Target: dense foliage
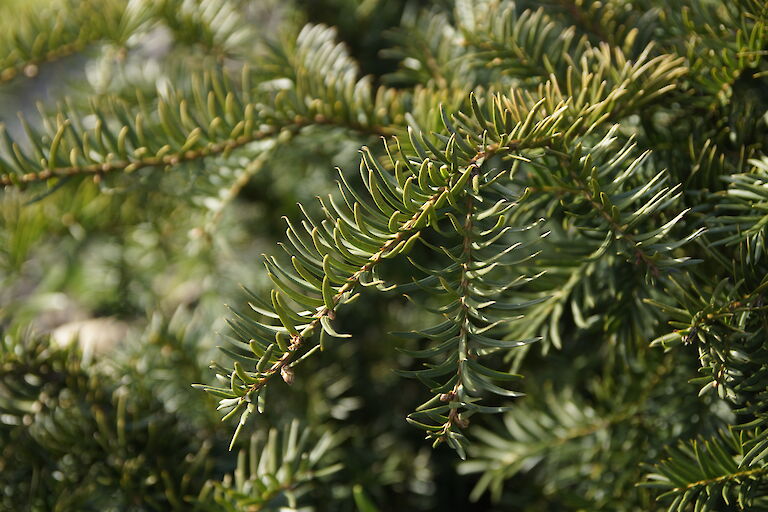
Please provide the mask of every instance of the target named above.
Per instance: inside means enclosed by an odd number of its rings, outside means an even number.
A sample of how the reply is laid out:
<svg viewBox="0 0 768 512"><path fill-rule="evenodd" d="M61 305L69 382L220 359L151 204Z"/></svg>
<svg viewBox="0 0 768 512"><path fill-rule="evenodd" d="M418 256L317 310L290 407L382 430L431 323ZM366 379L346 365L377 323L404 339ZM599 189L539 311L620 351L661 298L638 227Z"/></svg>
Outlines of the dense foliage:
<svg viewBox="0 0 768 512"><path fill-rule="evenodd" d="M289 510L768 511L768 253L768 65L768 7L761 0L659 2L655 0L445 1L323 0L304 2L221 0L43 0L0 5L0 390L0 509L5 510L182 510L221 511Z"/></svg>

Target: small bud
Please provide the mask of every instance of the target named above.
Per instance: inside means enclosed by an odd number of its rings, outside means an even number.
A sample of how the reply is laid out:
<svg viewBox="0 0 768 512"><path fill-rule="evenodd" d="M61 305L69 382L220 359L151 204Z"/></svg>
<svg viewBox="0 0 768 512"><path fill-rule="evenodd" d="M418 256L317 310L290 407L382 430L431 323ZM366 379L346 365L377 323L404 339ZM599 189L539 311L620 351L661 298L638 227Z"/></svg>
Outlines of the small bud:
<svg viewBox="0 0 768 512"><path fill-rule="evenodd" d="M457 416L454 422L457 426L463 429L465 429L469 426L470 422L468 419Z"/></svg>
<svg viewBox="0 0 768 512"><path fill-rule="evenodd" d="M283 366L280 371L281 376L285 383L289 385L291 385L294 381L294 372L290 367L284 366Z"/></svg>
<svg viewBox="0 0 768 512"><path fill-rule="evenodd" d="M25 66L23 71L25 76L29 78L33 78L37 76L39 70L37 65L33 64L27 64L29 65Z"/></svg>

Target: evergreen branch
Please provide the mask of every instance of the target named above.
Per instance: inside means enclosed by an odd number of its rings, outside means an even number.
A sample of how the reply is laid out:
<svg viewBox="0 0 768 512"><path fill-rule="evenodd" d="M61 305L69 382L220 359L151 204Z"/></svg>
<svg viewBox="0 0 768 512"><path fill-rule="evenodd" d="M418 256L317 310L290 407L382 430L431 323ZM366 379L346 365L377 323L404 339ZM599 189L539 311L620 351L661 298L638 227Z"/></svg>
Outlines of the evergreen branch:
<svg viewBox="0 0 768 512"><path fill-rule="evenodd" d="M620 47L604 44L592 46L585 35L577 38L575 27L564 27L545 13L543 7L535 11L526 10L519 14L514 2L506 0L499 2L460 2L457 6L457 17L468 44L479 49L474 55L476 64L500 70L501 76L511 75L523 84L533 83L539 97L547 97L549 105L568 100L573 113L571 120L583 132L595 122L617 121L636 113L653 100L679 87L678 80L688 73L685 59L675 54L658 54L650 43L631 60ZM627 46L631 46L632 37L628 37Z"/></svg>
<svg viewBox="0 0 768 512"><path fill-rule="evenodd" d="M181 498L191 490L196 493L210 467L210 444L200 442L199 436L175 413L169 412L155 394L159 390L143 388L157 384L147 382L145 375L138 376L127 371L116 377L100 368L83 364L82 355L76 346L60 347L49 339L3 335L0 339L0 410L4 420L0 425L4 483L16 478L25 482L29 496L16 495L16 505L28 505L46 510L87 509L101 501L94 496L106 486L113 490L109 503L121 507L152 504L165 510L179 511L187 509ZM17 466L4 465L8 461L17 461ZM175 456L180 453L187 455L180 460Z"/></svg>
<svg viewBox="0 0 768 512"><path fill-rule="evenodd" d="M449 350L445 363L422 370L399 373L415 376L430 386L436 395L409 416L409 421L426 431L435 444L446 442L464 458L466 441L460 430L468 426L467 414L502 412L507 407L491 407L477 404L480 395L484 390L505 397L515 397L519 394L493 384L493 380L504 381L516 380L520 376L487 368L478 361L479 355L501 349L510 349L524 346L536 339L518 341L497 339L488 334L506 323L497 313L501 310L522 310L539 300L516 303L507 302L504 292L526 279L520 276L510 278L506 270L512 265L525 261L528 257L510 258L514 250L522 246L519 242L502 242L506 234L530 229L535 226L513 228L505 221L517 204L503 199L494 200L488 191L481 192L488 184L480 184L480 168L469 169L468 182L473 184L463 207L463 223L452 219L452 224L460 236L459 245L453 248L439 247L454 263L444 269L434 270L423 269L430 275L418 285L434 295L444 295L449 304L437 310L454 328L449 329L439 326L412 334L426 336L439 344L435 348L418 351L404 351L414 356L427 357ZM438 385L434 378L446 374L452 375L446 384ZM501 256L490 257L489 247L502 247ZM427 285L437 277L439 288L433 292ZM486 209L478 210L478 203L485 203Z"/></svg>
<svg viewBox="0 0 768 512"><path fill-rule="evenodd" d="M670 374L673 368L672 358L667 356L654 369L652 375L644 376L642 385L638 386L630 376L625 386L618 388L612 379L608 379L608 408L596 406L567 392L554 394L551 390L536 394L504 415L502 428L491 430L482 428L477 431L478 442L470 450L471 460L460 465L458 470L463 474L482 473L470 497L476 501L488 490L495 501L499 500L506 480L518 474L539 468L539 474L553 485L549 477L551 467L584 466L588 461L596 459L605 451L604 441L621 444L619 428L642 423L645 418L658 414L651 400L653 394ZM606 467L607 461L603 460L601 466ZM558 486L564 488L569 484L565 483Z"/></svg>
<svg viewBox="0 0 768 512"><path fill-rule="evenodd" d="M744 294L738 294L738 298L730 298L736 291L726 292L727 280L720 281L715 289L712 297L708 300L703 297L689 294L682 295L685 289L685 283L672 279L669 291L679 298L679 307L675 308L653 301L647 301L670 315L674 320L673 324L677 326L685 325L685 327L676 329L671 333L659 337L651 342L651 346L662 346L666 349L698 340L703 343L709 343L708 335L709 331L717 331L718 327L727 329L732 320L742 315L760 311L765 309L764 300L764 293L768 285L768 280L763 280L760 285ZM686 277L689 282L693 281L692 275ZM719 302L725 298L724 304Z"/></svg>
<svg viewBox="0 0 768 512"><path fill-rule="evenodd" d="M709 439L682 443L675 449L669 449L670 457L655 466L656 473L647 475L647 480L640 485L665 490L657 499L674 498L668 508L669 512L683 510L691 503L696 509L704 512L722 510L722 505L732 505L738 510L752 510L753 500L761 494L759 489L768 474L768 469L762 455L739 461L748 452L766 435L758 430L738 433L731 430L721 432L716 436Z"/></svg>
<svg viewBox="0 0 768 512"><path fill-rule="evenodd" d="M222 482L209 482L202 490L196 501L196 510L208 512L237 512L245 509L255 512L267 509L278 497L284 497L294 508L298 499L311 483L320 481L342 469L342 465L334 461L335 455L333 450L340 441L340 437L326 432L315 441L312 429L302 428L298 421L293 421L286 428L270 430L265 439L253 435L247 447L240 451L237 466L233 474L225 476Z"/></svg>
<svg viewBox="0 0 768 512"><path fill-rule="evenodd" d="M76 176L102 176L109 173L120 172L131 173L140 169L156 167L173 167L200 160L226 154L251 143L279 136L282 132L292 136L308 126L347 126L317 115L313 120L295 117L290 124L272 126L227 140L210 143L199 149L167 153L160 156L133 159L122 161L109 161L104 163L79 166L71 166L55 167L19 175L10 173L0 175L0 186L5 187L46 181L57 178ZM385 136L394 134L394 129L387 127L350 125L351 129L373 135ZM198 132L192 131L186 138L187 142L193 140ZM64 130L70 124L66 123Z"/></svg>
<svg viewBox="0 0 768 512"><path fill-rule="evenodd" d="M418 236L419 232L416 228L430 209L434 208L438 200L448 191L447 187L443 187L424 202L412 217L405 222L392 237L388 239L376 252L369 257L366 263L345 279L344 283L332 297L331 303L320 307L302 333L294 334L286 352L270 367L262 372L262 376L254 383L248 387L249 393L256 392L277 374L283 374L288 364L292 362L299 350L321 324L324 319L334 319L336 308L345 296L353 292L364 274L371 272L391 252L408 238Z"/></svg>
<svg viewBox="0 0 768 512"><path fill-rule="evenodd" d="M27 153L15 142L6 137L6 156L0 163L0 187L38 182L64 176L81 175L100 175L116 171L130 172L139 168L171 166L228 152L248 143L279 132L274 126L286 125L289 130L313 124L335 124L370 133L388 136L398 132L396 128L377 123L378 112L389 112L381 121L391 121L403 104L403 99L381 89L373 99L365 80L353 83L355 67L343 70L338 82L311 75L295 78L295 88L290 95L278 95L274 111L261 111L261 106L248 100L250 95L248 70L244 70L243 92L236 96L225 78L211 75L193 87L193 97L187 98L176 93L160 101L158 126L145 126L153 117L153 113L143 108L134 113L119 105L110 105L108 109L94 108L99 121L94 130L82 130L74 117L68 121L60 115L53 122L47 121L48 133L44 136L30 130L33 152ZM341 90L347 97L346 102L369 104L371 115L364 122L357 116L350 116L347 105L328 107L323 98L337 96ZM573 114L596 120L612 106L611 95L603 100L593 97L594 104L581 104ZM304 30L299 36L300 44L317 45L320 51L332 41L333 31L323 30ZM153 143L148 136L153 133L174 139L174 145ZM262 131L253 131L256 123L274 125ZM122 121L110 129L109 113ZM654 75L654 80L667 76L662 69ZM318 99L309 102L301 99L308 94ZM422 101L435 101L427 96ZM59 165L69 160L72 165ZM309 59L314 53L310 52L305 57ZM649 92L654 86L648 82Z"/></svg>
<svg viewBox="0 0 768 512"><path fill-rule="evenodd" d="M641 414L635 402L620 411L606 416L600 416L598 412L588 405L574 401L571 397L549 395L542 403L546 409L518 408L504 417L505 430L501 435L481 428L477 434L479 445L471 450L472 460L461 464L459 470L462 474L483 473L472 492L471 498L476 501L488 490L495 502L500 499L504 481L523 471L530 471L538 466L559 465L566 463L570 453L574 451L586 450L591 438Z"/></svg>
<svg viewBox="0 0 768 512"><path fill-rule="evenodd" d="M131 173L143 168L173 167L229 153L250 143L278 136L282 133L294 134L309 126L341 126L369 134L383 136L392 135L396 131L390 127L364 125L318 114L310 118L295 115L285 120L278 119L263 128L255 129L257 125L265 125L256 118L257 103L246 103L237 111L235 105L238 101L231 91L225 96L216 98L213 90L196 92L196 99L208 97L208 110L215 109L212 113L202 112L197 113L208 118L207 127L195 125L186 100L179 100L177 111L171 110L177 101L161 99L159 124L154 126L145 121L151 114L143 109L132 116L119 105L114 105L110 108L120 120L135 117L135 121L120 125L118 129L110 129L107 123L100 121L93 130L82 130L77 121L57 116L56 127L45 136L30 131L34 149L29 154L3 132L6 152L5 158L0 157L0 180L0 187L19 186L71 176L100 176L118 172ZM174 136L174 147L158 142L169 142L161 138L158 132ZM94 162L96 152L102 158L103 162ZM55 165L69 160L74 165ZM103 120L103 112L97 112Z"/></svg>
<svg viewBox="0 0 768 512"><path fill-rule="evenodd" d="M103 40L109 40L119 44L124 43L131 34L137 31L152 15L153 11L148 5L141 9L128 9L125 0L106 0L95 4L91 1L61 0L41 10L21 9L21 13L14 13L13 23L8 26L0 39L0 54L5 56L0 61L0 85L22 75L32 78L38 74L38 66L56 61L85 50L88 46Z"/></svg>
<svg viewBox="0 0 768 512"><path fill-rule="evenodd" d="M309 217L305 229L315 245L315 253L322 261L316 260L290 223L288 233L297 252L292 258L298 275L292 276L275 261L267 258L267 267L276 286L272 293L272 305L265 304L256 310L280 321L279 329L250 321L241 316L242 321L231 324L244 340L249 340L251 352L260 358L256 365L258 373L252 376L235 363L235 371L229 373L231 390L201 386L205 390L224 398L220 405L233 408L225 418L245 408L233 439L233 443L249 415L254 411L253 400L262 396L259 391L278 373L288 384L293 381L293 367L313 350L305 351L301 358L295 359L319 326L321 329L321 344L323 335L340 336L330 325L338 306L347 301L365 276L371 274L382 260L408 251L418 238L422 228L434 222L435 210L452 192L447 183L433 189L415 208L411 203L410 194L404 195L400 210L413 212L409 218L398 221L399 210L393 213L387 224L397 223L398 228L386 234L375 235L364 224L358 212L363 209L373 213L372 207L360 199L348 204L357 220L353 222L331 200L325 210L335 228L328 231L324 225L317 226ZM386 208L380 186L387 190L391 185L384 181L377 185L377 180L386 180L383 174L374 175L375 163L366 157L364 163L372 166L366 185L377 208ZM283 292L298 304L310 309L317 304L314 312L292 313L280 297ZM253 337L264 338L259 332L275 332L277 344L258 343ZM322 296L322 300L317 300L298 292L282 280ZM378 247L367 242L363 246L352 237L352 233L372 242L378 240ZM354 192L344 184L342 195L355 197ZM319 281L308 268L322 270L323 276ZM341 261L335 260L330 251L335 246ZM283 353L273 359L272 352L277 348ZM344 278L336 275L340 269L348 274ZM300 326L294 326L294 320L307 322ZM421 194L430 188L426 184L421 187ZM287 341L280 339L285 333L290 337ZM375 217L367 221L376 225ZM321 241L327 236L329 244ZM351 245L346 247L342 239Z"/></svg>
<svg viewBox="0 0 768 512"><path fill-rule="evenodd" d="M768 472L768 468L758 468L749 470L739 471L725 475L723 475L686 484L685 487L676 488L672 489L672 492L683 492L691 490L697 487L702 487L717 486L728 481L737 480L758 476Z"/></svg>
<svg viewBox="0 0 768 512"><path fill-rule="evenodd" d="M654 261L646 252L642 250L632 234L628 232L626 225L622 226L615 217L615 212L611 211L612 204L604 204L604 201L598 201L592 192L593 188L588 185L573 169L569 168L568 172L578 187L581 193L588 202L605 220L616 237L621 239L627 243L634 252L636 263L643 262L655 277L659 277L659 270Z"/></svg>
<svg viewBox="0 0 768 512"><path fill-rule="evenodd" d="M669 316L673 331L656 338L650 345L670 349L683 344L697 343L702 376L691 381L701 385L700 395L712 390L721 398L729 401L736 407L735 411L740 414L739 428L764 427L768 422L768 396L761 382L768 374L768 366L766 362L766 349L763 342L766 330L765 313L768 309L765 304L765 291L768 286L768 280L762 275L758 285L744 292L743 283L732 283L728 276L712 283L712 275L703 278L690 273L679 279L670 279L667 292L676 299L675 307L653 301L653 305Z"/></svg>
<svg viewBox="0 0 768 512"><path fill-rule="evenodd" d="M580 143L570 154L554 149L546 149L556 157L565 172L565 177L553 181L550 177L537 172L536 176L542 179L535 184L541 187L553 182L562 201L571 212L579 212L584 219L593 220L594 213L608 227L612 236L608 236L593 257L603 254L609 246L611 239L621 240L627 245L636 263L644 263L653 277L659 277L661 267L679 266L686 260L667 258L661 256L694 239L702 233L702 228L678 241L663 241L680 221L688 210L679 213L663 224L661 228L643 232L637 228L644 220L660 214L680 197L679 187L663 187L666 178L663 172L652 175L645 184L637 177L643 172L642 165L648 156L647 152L631 160L634 144L630 141L614 155L604 152L614 143L615 126L584 155ZM584 203L575 198L562 195L565 190L580 196ZM640 182L636 187L629 189L627 183ZM592 212L587 215L581 214L585 210L584 205ZM626 161L622 171L617 170Z"/></svg>
<svg viewBox="0 0 768 512"><path fill-rule="evenodd" d="M559 322L569 301L573 301L572 293L582 282L583 276L589 275L591 269L594 265L592 261L587 261L573 266L567 270L566 278L558 280L555 286L548 287L529 294L530 298L539 298L543 299L540 303L532 306L528 311L528 315L512 323L508 330L508 336L514 339L527 339L535 337L542 337L542 343L553 346L558 349L563 349L563 335L560 331ZM534 260L534 266L530 273L552 278L563 271L547 267L546 263L541 257ZM523 356L525 352L521 351L519 355ZM544 255L550 251L543 250Z"/></svg>
<svg viewBox="0 0 768 512"><path fill-rule="evenodd" d="M625 261L636 264L643 262L650 278L660 277L663 270L670 273L691 262L679 257L671 257L674 251L702 234L701 229L679 239L673 236L675 227L684 226L686 217L674 212L679 192L665 184L670 177L652 171L644 164L650 161L648 153L635 155L632 141L615 147L615 132L613 128L599 141L586 148L580 146L589 138L578 139L569 147L563 144L545 148L545 154L554 156L530 162L520 162L513 190L532 190L536 208L529 207L521 221L530 221L538 211L556 212L553 216L562 214L562 227L551 223L551 234L541 245L542 254L527 271L532 275L546 274L524 290L527 298L543 298L543 302L532 307L530 317L513 323L508 334L514 338L544 337L546 346L562 347L561 325L569 310L576 316L579 329L589 333L602 318L614 318L605 324L603 334L610 339L624 331L633 344L644 342L642 336L654 336L653 326L658 321L651 308L642 308L642 298L653 293L637 287L643 283L627 279ZM611 288L612 292L603 297L593 291L595 286ZM565 265L563 261L573 261L573 265ZM665 219L660 229L659 218ZM604 315L592 316L600 310ZM623 298L616 303L616 294ZM620 323L627 328L618 329Z"/></svg>
<svg viewBox="0 0 768 512"><path fill-rule="evenodd" d="M719 237L712 246L731 245L746 242L757 258L761 254L766 252L766 236L768 232L768 158L754 159L749 162L752 166L751 172L742 174L732 174L722 179L728 183L728 188L723 191L713 193L711 198L716 214L709 219L710 234Z"/></svg>
<svg viewBox="0 0 768 512"><path fill-rule="evenodd" d="M51 179L75 176L89 176L100 177L106 174L120 171L130 173L144 168L161 167L171 167L227 153L250 143L276 136L285 130L297 131L308 124L299 120L296 124L279 127L271 127L265 130L255 131L248 135L243 135L227 141L214 143L200 149L168 154L158 157L141 158L124 161L113 161L82 166L74 166L56 167L21 175L7 174L0 175L0 186L8 186L46 181Z"/></svg>
<svg viewBox="0 0 768 512"><path fill-rule="evenodd" d="M565 27L546 15L542 7L535 11L526 10L519 14L514 1L492 2L474 2L462 1L457 4L457 20L467 43L480 49L479 59L494 67L501 69L503 73L526 77L555 75L560 77L568 67L576 67L582 55L590 50L591 46L586 37L577 38L575 30L571 27Z"/></svg>
<svg viewBox="0 0 768 512"><path fill-rule="evenodd" d="M459 142L457 129L443 112L444 126L454 134L441 150L423 136L410 133L410 141L418 155L418 165L401 152L399 159L390 153L391 164L397 170L394 178L365 150L361 164L361 178L374 204L366 202L345 182L340 187L347 208L340 208L332 198L321 202L328 220L319 224L307 216L307 222L302 223L310 241L305 242L290 222L287 234L294 249L289 251L295 271L288 271L273 258L266 258L268 273L275 286L272 292L272 305L253 296L255 310L273 321L278 320L278 325L262 324L240 314L231 324L238 338L249 345L249 353L226 351L235 361L234 371L214 366L222 381L230 382L230 388L199 387L221 398L220 408L231 408L225 419L242 410L233 442L250 414L258 409L253 402L263 401L262 388L279 373L287 383L294 381L292 368L315 349L306 347L306 342L321 326L321 347L324 336L345 337L330 326L337 306L352 300L356 286L381 284L378 278L366 283L381 261L406 252L419 240L421 229L430 226L440 233L439 218L447 214L443 207L446 203L452 205L467 192L467 183L485 161L497 155L551 143L562 108L533 126L536 108L522 113L519 105L513 114L526 117L516 122L510 119L510 130L489 144L484 139L478 151L466 142ZM513 394L491 384L487 373L507 379L502 372L494 372L479 367L477 375L464 377L464 385L477 392L477 385L503 395ZM493 230L502 229L505 209L496 204L483 214L495 223ZM525 306L490 302L472 308L516 308ZM462 405L474 410L488 411L467 399ZM432 159L453 164L454 172L445 164L438 171ZM286 303L283 294L304 310L297 311ZM476 316L486 323L491 314L476 312ZM257 373L250 372L241 366L255 364ZM496 343L477 334L482 344ZM516 346L518 343L498 343L496 347ZM276 343L265 339L265 335L275 335ZM472 187L477 188L479 175L475 174ZM475 122L486 122L478 111ZM508 228L500 232L495 239L507 232ZM450 444L460 449L457 441ZM486 186L494 186L493 179Z"/></svg>
<svg viewBox="0 0 768 512"><path fill-rule="evenodd" d="M474 78L466 48L457 42L461 37L458 31L450 23L446 14L430 11L414 13L403 20L402 26L393 32L392 37L397 46L382 51L383 56L400 61L399 70L384 77L387 81L407 84L414 83L445 90L452 88L469 88L473 86Z"/></svg>
<svg viewBox="0 0 768 512"><path fill-rule="evenodd" d="M733 90L735 83L742 74L746 74L760 62L768 33L768 22L759 16L754 16L749 10L748 3L734 2L723 7L702 3L693 3L684 7L667 23L678 23L687 28L686 35L682 40L674 41L680 49L679 53L686 56L694 78L700 91L707 91L708 95L700 97L711 108L718 100L723 91Z"/></svg>
<svg viewBox="0 0 768 512"><path fill-rule="evenodd" d="M457 319L459 326L459 343L458 350L459 354L456 373L457 377L456 383L451 391L440 397L440 401L447 401L451 404L457 403L462 392L463 370L467 360L471 355L468 345L470 333L470 310L467 301L470 296L470 287L469 273L472 260L472 241L471 234L474 227L473 214L475 197L468 193L465 207L466 213L463 229L464 233L460 258L459 289L459 315ZM446 438L454 426L466 428L468 421L460 419L458 407L451 407L447 421L443 424L443 429L436 434L436 438ZM473 179L478 175L477 171L473 170L469 180Z"/></svg>
<svg viewBox="0 0 768 512"><path fill-rule="evenodd" d="M179 88L161 96L155 109L140 99L138 108L131 108L116 101L102 101L92 107L97 121L95 127L85 130L78 115L61 112L52 119L44 118L45 134L28 128L28 138L33 148L24 151L21 145L4 134L5 152L0 159L0 187L29 184L66 176L88 175L99 176L117 171L130 172L143 168L174 166L228 153L257 140L278 135L281 130L296 131L311 125L339 126L369 134L389 136L399 132L396 122L403 123L404 95L382 88L374 95L368 80L356 78L357 68L352 60L337 68L337 76L330 76L326 73L306 74L303 67L307 64L317 65L315 55L331 48L338 54L340 50L333 43L334 31L322 27L309 27L299 34L301 60L289 59L289 64L299 66L295 69L280 65L280 73L295 72L288 87L277 91L265 84L279 81L268 64L278 57L266 57L265 72L253 72L244 66L240 88L234 87L223 71L209 73L200 78L194 76L190 93L182 93ZM352 105L357 105L369 111L365 117L352 112ZM421 96L428 102L442 97ZM253 78L263 81L254 87Z"/></svg>
<svg viewBox="0 0 768 512"><path fill-rule="evenodd" d="M506 270L530 257L511 258L512 252L523 244L506 240L506 235L531 229L539 223L519 228L508 225L518 203L510 200L507 189L497 183L506 172L498 170L482 170L478 163L487 161L494 154L478 154L472 158L470 166L462 170L462 177L468 188L464 207L455 206L464 217L462 221L450 215L452 226L459 239L459 246L451 247L425 245L446 254L450 260L443 266L433 270L411 262L429 276L413 283L431 295L444 297L447 304L437 310L427 309L440 314L447 321L428 329L403 334L409 337L427 337L438 344L432 348L405 352L416 357L431 357L447 352L442 364L427 365L427 369L398 372L404 375L417 377L430 387L435 395L409 416L409 422L426 431L435 444L446 441L464 459L466 440L459 430L468 426L467 416L475 412L490 413L505 411L506 407L479 405L480 395L485 391L508 398L519 395L492 382L516 380L517 375L488 368L476 361L481 354L523 346L535 339L517 341L497 339L488 333L509 321L501 311L520 310L541 301L506 302L505 292L526 279L522 276L510 277ZM497 156L550 145L563 109L556 109L533 127L529 124L536 113L539 103L524 112L525 122L516 124L512 130L519 138L511 139L496 126L499 144L492 152ZM451 121L443 114L445 127L456 137L473 124L483 125L485 117L475 104L474 119L460 115ZM440 383L434 378L451 375L445 384ZM500 97L492 108L503 109ZM450 236L440 229L435 228L444 237ZM501 115L493 112L491 116L498 119Z"/></svg>
<svg viewBox="0 0 768 512"><path fill-rule="evenodd" d="M499 412L506 409L475 404L482 390L506 397L517 395L490 381L515 379L515 375L489 369L471 360L480 353L521 346L531 341L497 340L482 333L506 323L502 311L525 308L544 299L511 303L497 300L514 284L501 286L487 277L491 270L501 271L513 263L506 255L520 244L505 246L503 259L486 254L487 260L472 262L472 254L463 249L469 244L485 250L511 232L529 230L532 226L517 228L508 225L508 212L517 204L509 202L509 190L497 183L504 172L479 172L482 164L495 156L550 146L559 135L557 128L568 109L568 103L557 105L550 114L540 111L545 99L531 106L518 95L510 99L494 95L489 120L473 97L473 115L448 116L442 111L443 127L451 134L440 149L425 136L410 132L409 140L418 157L418 170L403 153L401 160L389 155L397 176L388 175L370 155L364 154L361 175L375 205L366 205L346 183L341 189L348 207L347 214L333 202L321 202L329 223L315 223L309 216L303 225L312 242L306 244L290 222L288 234L296 252L290 251L296 272L286 271L273 259L267 259L269 274L276 287L272 293L272 306L262 300L255 310L280 322L277 326L257 323L243 316L231 325L240 339L250 344L250 355L231 353L232 357L247 364L256 363L258 373L251 375L235 362L235 370L217 369L223 381L229 379L232 389L203 387L207 391L222 398L221 407L231 409L226 418L243 409L235 439L250 413L256 410L254 403L264 385L279 373L288 383L293 380L292 367L314 350L305 348L305 343L319 325L322 333L334 337L342 336L331 327L337 305L348 300L363 277L373 273L380 260L406 250L420 237L419 228L429 225L442 234L436 212L446 201L460 210L456 199L463 194L475 195L481 203L497 195L478 216L490 224L474 232L474 199L468 202L469 232L453 223L463 242L455 256L451 249L441 248L451 259L464 263L433 272L423 283L438 281L442 286L433 293L459 299L443 311L459 334L453 338L454 329L441 326L413 333L442 341L439 350L416 351L427 357L448 349L449 355L443 364L429 369L401 373L422 378L437 394L409 417L409 421L426 430L435 443L445 440L463 456L464 437L452 427L467 424L458 416L460 407L472 412ZM656 194L655 203L642 209L645 215L670 201L668 194ZM595 156L605 154L612 138L611 133L591 151ZM449 373L452 365L459 370L446 385L437 384L432 378ZM651 185L628 193L632 200L658 190ZM275 344L256 337L273 332L282 353L274 357ZM666 234L673 222L643 238L654 241ZM452 288L450 273L462 268L467 271L458 277L459 290ZM637 161L612 184L617 188L638 165ZM297 312L281 299L282 293L306 310ZM373 214L373 220L363 220L357 209ZM481 232L490 240L467 241ZM593 173L587 158L580 172ZM629 151L624 150L621 157L610 162L612 170ZM477 127L494 130L478 137ZM439 172L431 159L445 162ZM404 165L412 175L396 170ZM482 150L476 152L472 145L479 142ZM579 148L572 160L579 161ZM470 339L476 346L470 349Z"/></svg>

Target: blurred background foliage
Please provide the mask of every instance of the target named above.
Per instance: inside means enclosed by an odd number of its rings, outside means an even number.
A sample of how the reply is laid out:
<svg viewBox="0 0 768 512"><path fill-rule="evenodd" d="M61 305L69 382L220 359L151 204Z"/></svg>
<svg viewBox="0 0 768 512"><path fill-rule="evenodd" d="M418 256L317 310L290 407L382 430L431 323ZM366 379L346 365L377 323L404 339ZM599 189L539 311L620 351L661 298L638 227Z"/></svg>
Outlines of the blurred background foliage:
<svg viewBox="0 0 768 512"><path fill-rule="evenodd" d="M580 296L629 311L640 298L620 291L633 285L589 267L559 269L567 277L583 270L619 292L603 295L577 287L566 306L548 301L533 322L518 328L569 335L560 348L534 349L526 355L524 391L537 398L537 406L523 402L516 414L478 424L469 462L461 465L451 449L432 450L404 419L423 392L420 383L399 378L392 369L413 367L413 359L396 350L404 341L384 342L383 333L417 328L421 312L396 295L364 294L354 312L341 312L341 324L355 336L305 362L295 384L275 383L268 391L271 404L230 452L231 423L221 423L212 399L189 384L213 382L209 366L229 332L225 319L245 302L241 283L260 294L270 289L260 256L284 238L282 216L297 218L300 203L318 209L313 198L336 190L336 166L351 174L359 167L359 147L377 144L381 135L340 126L311 126L283 140L259 142L238 152L184 165L184 171L62 181L50 188L7 189L0 193L0 509L46 511L198 510L203 511L305 510L331 511L448 510L549 511L572 510L656 511L655 494L636 484L670 444L699 435L712 435L733 420L733 412L714 396L696 397L697 358L647 349L648 318L616 314L602 323L594 303L579 311ZM19 111L34 125L61 105L78 112L111 102L136 106L191 88L189 75L219 67L235 78L241 66L269 53L264 41L285 41L308 22L330 25L374 84L442 89L448 102L463 95L471 79L480 84L516 56L501 50L470 78L461 60L461 45L446 45L445 40L463 37L446 23L454 6L446 0L294 0L160 0L148 18L140 1L4 0L0 7L0 50L21 46L12 35L43 33L80 34L76 44L60 55L42 52L43 58L0 60L0 119L12 136L25 139ZM690 100L706 120L728 118L738 125L766 104L764 75L733 84L757 99L741 103L709 83L692 86L668 111L631 117L625 125L670 162L709 164L689 181L705 189L720 156L683 155L667 142L691 127L680 104ZM575 24L586 39L624 45L631 56L650 39L672 48L679 42L656 2L603 2L578 2L518 2L517 12L542 5L557 23ZM697 145L712 137L730 163L746 160L743 148L764 140L764 124L729 131L712 121L707 128L690 128ZM498 83L527 86L546 71L510 67ZM553 308L558 312L552 326L541 324ZM630 37L623 23L645 28ZM118 24L99 33L106 19Z"/></svg>

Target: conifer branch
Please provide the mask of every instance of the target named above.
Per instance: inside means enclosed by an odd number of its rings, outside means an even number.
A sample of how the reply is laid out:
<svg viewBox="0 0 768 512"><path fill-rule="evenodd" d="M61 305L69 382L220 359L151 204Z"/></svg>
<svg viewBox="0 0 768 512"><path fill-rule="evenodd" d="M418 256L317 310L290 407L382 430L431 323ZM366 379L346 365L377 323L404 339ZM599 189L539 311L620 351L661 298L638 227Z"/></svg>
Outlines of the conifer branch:
<svg viewBox="0 0 768 512"><path fill-rule="evenodd" d="M749 510L752 504L759 499L762 493L758 490L768 470L762 456L754 457L754 451L765 449L764 433L759 430L737 431L732 429L722 431L708 439L701 439L679 444L679 446L668 450L670 457L657 464L654 469L659 472L650 474L640 485L664 490L657 500L672 498L668 511L679 510L687 504L692 502L699 510L710 511L718 510L722 503L735 503L743 510Z"/></svg>
<svg viewBox="0 0 768 512"><path fill-rule="evenodd" d="M256 392L269 382L275 375L282 374L285 368L292 362L304 344L314 333L324 319L334 319L336 309L344 296L354 292L360 281L362 275L371 272L391 251L411 237L418 237L419 232L417 227L427 213L449 189L444 186L423 203L408 221L401 225L397 232L390 238L374 253L370 256L365 264L345 279L345 283L339 288L333 296L331 305L325 305L319 308L302 332L293 335L287 350L275 363L262 373L262 377L249 386L249 392Z"/></svg>
<svg viewBox="0 0 768 512"><path fill-rule="evenodd" d="M307 125L300 121L295 124L261 130L226 141L210 144L200 149L168 154L158 157L139 158L125 161L118 161L80 166L68 166L51 168L18 176L13 174L6 174L0 175L0 186L10 186L20 184L27 184L65 177L89 175L96 177L100 177L106 174L118 172L131 173L144 168L161 167L172 167L227 153L250 143L277 136L282 130L297 131Z"/></svg>
<svg viewBox="0 0 768 512"><path fill-rule="evenodd" d="M610 204L606 207L603 203L597 200L589 186L571 169L569 169L569 174L578 187L580 192L593 208L597 212L603 217L610 227L616 237L624 240L634 253L636 263L644 263L655 277L659 277L659 270L652 258L643 251L632 234L627 231L625 227L619 224L610 210Z"/></svg>
<svg viewBox="0 0 768 512"><path fill-rule="evenodd" d="M294 134L311 125L347 127L370 135L385 136L395 133L394 128L379 126L364 126L354 123L349 125L342 120L329 119L319 115L310 120L297 116L288 123L271 126L229 139L215 140L201 145L196 142L200 137L200 129L193 129L185 138L185 143L175 152L164 152L165 145L158 153L162 156L132 157L124 152L129 159L83 165L55 167L46 167L36 172L26 172L22 174L16 172L0 174L0 187L17 186L42 182L58 178L77 176L93 176L97 179L107 174L120 172L131 173L141 169L162 167L168 168L227 154L251 143L275 137L283 132ZM22 154L17 144L9 141L6 147L18 163L31 160ZM69 134L71 124L66 121L59 125L59 130L55 136L60 140ZM0 160L0 166L13 167L11 163ZM132 128L138 132L142 128L129 127L128 134ZM187 146L199 148L183 150ZM123 141L127 137L121 134Z"/></svg>

